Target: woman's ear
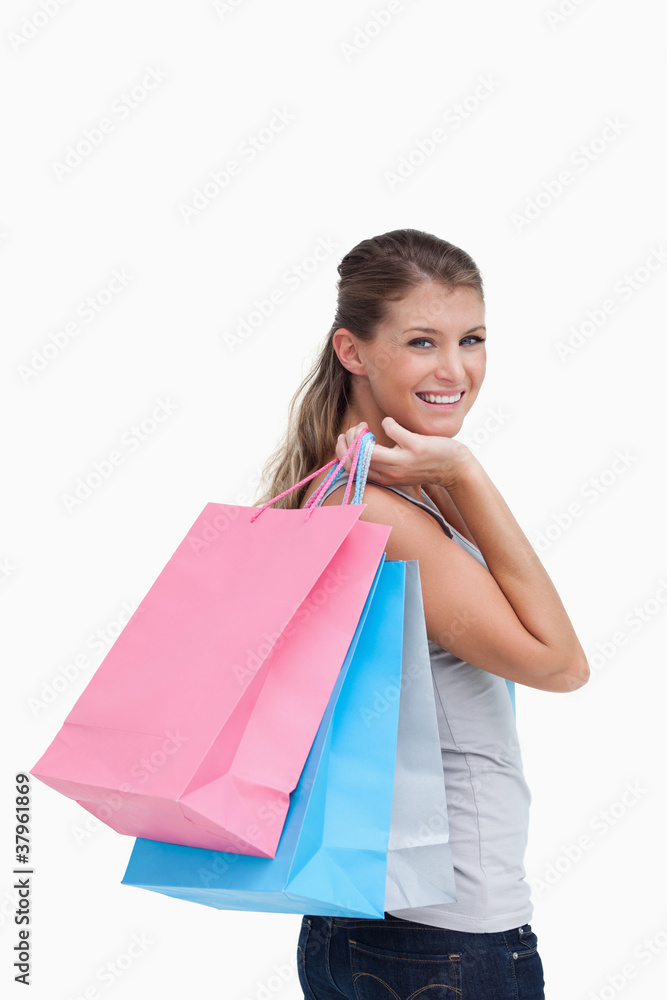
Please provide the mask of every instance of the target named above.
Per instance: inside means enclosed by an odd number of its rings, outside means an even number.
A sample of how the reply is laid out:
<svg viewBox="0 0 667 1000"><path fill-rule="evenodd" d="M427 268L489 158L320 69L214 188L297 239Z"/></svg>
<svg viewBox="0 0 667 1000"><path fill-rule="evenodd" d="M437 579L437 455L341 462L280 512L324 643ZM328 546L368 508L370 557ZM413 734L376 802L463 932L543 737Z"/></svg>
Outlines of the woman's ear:
<svg viewBox="0 0 667 1000"><path fill-rule="evenodd" d="M344 328L340 328L333 334L333 343L334 349L342 366L355 375L366 375L366 368L359 354L359 348L360 342L351 331Z"/></svg>

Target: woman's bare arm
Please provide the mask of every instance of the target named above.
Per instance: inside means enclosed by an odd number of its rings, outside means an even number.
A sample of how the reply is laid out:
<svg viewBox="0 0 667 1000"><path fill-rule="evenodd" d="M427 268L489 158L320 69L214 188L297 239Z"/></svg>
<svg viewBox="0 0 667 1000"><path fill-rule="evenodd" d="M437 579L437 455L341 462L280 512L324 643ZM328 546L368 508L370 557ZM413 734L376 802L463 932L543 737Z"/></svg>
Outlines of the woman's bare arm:
<svg viewBox="0 0 667 1000"><path fill-rule="evenodd" d="M367 484L364 496L366 507L361 518L393 526L386 548L388 559L419 559L428 637L457 656L481 668L528 686L559 693L574 690L586 683L590 673L585 654L554 585L497 488L472 453L459 443L448 439L416 435L392 424L391 434L400 444L395 448L375 446L368 478L387 485L433 482L445 488L469 528L487 564L488 570L447 536L429 513L381 486ZM336 489L324 504L341 502Z"/></svg>
<svg viewBox="0 0 667 1000"><path fill-rule="evenodd" d="M448 484L447 490L476 541L491 574L525 630L543 646L545 666L552 662L558 690L571 690L581 686L588 680L590 673L585 654L554 585L535 551L518 524L504 499L479 462L473 457L464 466L458 479Z"/></svg>
<svg viewBox="0 0 667 1000"><path fill-rule="evenodd" d="M567 692L582 686L588 678L588 664L553 584L542 567L535 571L535 560L527 560L518 574L516 560L510 560L508 569L504 568L503 546L514 537L506 525L499 531L504 541L495 540L490 546L485 542L502 520L489 515L479 547L485 546L500 577L500 581L444 533L432 516L406 499L379 486L368 484L364 494L365 508L359 518L392 526L385 552L389 560L418 559L428 638L461 659L490 672L531 687L554 692ZM343 483L327 497L322 505L339 505L345 487Z"/></svg>

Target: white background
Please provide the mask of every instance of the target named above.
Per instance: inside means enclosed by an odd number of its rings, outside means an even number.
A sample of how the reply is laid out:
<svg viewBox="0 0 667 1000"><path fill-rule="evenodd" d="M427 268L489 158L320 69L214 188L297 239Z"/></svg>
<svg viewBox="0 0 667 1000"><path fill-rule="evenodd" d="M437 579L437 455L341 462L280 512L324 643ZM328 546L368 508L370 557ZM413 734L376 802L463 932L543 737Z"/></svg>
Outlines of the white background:
<svg viewBox="0 0 667 1000"><path fill-rule="evenodd" d="M655 3L590 0L539 2L401 2L381 31L372 17L385 3L240 0L230 3L112 0L31 3L6 0L2 7L0 273L3 285L3 512L0 545L6 711L0 885L2 981L13 976L13 776L40 757L104 655L88 645L96 629L112 630L126 603L137 604L206 502L251 503L260 467L283 433L288 402L333 320L337 262L360 240L400 227L424 229L467 249L483 272L487 300L489 375L463 432L544 561L594 667L590 683L570 696L517 688L518 727L533 800L527 867L550 1000L658 996L667 971L667 913L664 877L664 626L667 583L664 512L665 263L665 219L664 40ZM219 911L119 885L133 842L104 827L80 839L86 812L35 780L33 784L33 998L218 996L238 1000L300 997L294 966L298 916ZM78 480L119 447L124 460L85 500L67 504ZM234 157L243 169L186 221L182 206ZM286 294L270 315L231 350L228 335L275 288ZM294 117L251 162L239 155L242 143L268 125L276 108ZM151 943L109 987L97 970L124 954L135 932ZM78 305L104 291L115 268L132 278L88 323ZM282 276L310 255L320 238L336 247L294 290ZM78 164L63 170L56 166L106 116L114 125ZM131 428L149 417L162 399L173 411L139 442ZM557 348L586 322L589 309L598 319L565 358ZM89 665L54 693L52 683L83 652ZM121 116L117 102L141 85L149 69L151 90L135 90L135 107ZM415 152L438 126L447 137L427 155ZM402 156L413 165L409 176L391 183ZM61 331L76 319L79 333L68 339ZM557 177L567 168L572 182L558 190Z"/></svg>

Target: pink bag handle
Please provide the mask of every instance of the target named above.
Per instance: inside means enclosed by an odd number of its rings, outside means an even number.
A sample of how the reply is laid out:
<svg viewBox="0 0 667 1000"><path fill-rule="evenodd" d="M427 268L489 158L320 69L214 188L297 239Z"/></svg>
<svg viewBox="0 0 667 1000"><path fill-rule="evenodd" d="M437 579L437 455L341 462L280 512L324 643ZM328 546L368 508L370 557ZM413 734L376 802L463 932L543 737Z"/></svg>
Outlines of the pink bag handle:
<svg viewBox="0 0 667 1000"><path fill-rule="evenodd" d="M332 470L324 479L320 485L313 493L304 506L304 509L319 505L319 501L328 488L343 470L344 466L344 459L338 463L335 463L338 467ZM353 443L354 452L347 487L343 499L342 504L347 503L351 487L362 451L365 442L361 439L370 431L363 431Z"/></svg>
<svg viewBox="0 0 667 1000"><path fill-rule="evenodd" d="M280 494L264 503L250 518L251 523L257 518L262 511L279 499L285 496L315 477L326 469L336 466L334 478L344 467L344 462L353 450L354 452L348 483L342 503L347 503L353 478L355 473L363 436L372 432L364 430L354 441L345 453L341 460L334 459ZM308 509L307 521L315 508L319 496L332 481L333 469L308 500L303 509Z"/></svg>

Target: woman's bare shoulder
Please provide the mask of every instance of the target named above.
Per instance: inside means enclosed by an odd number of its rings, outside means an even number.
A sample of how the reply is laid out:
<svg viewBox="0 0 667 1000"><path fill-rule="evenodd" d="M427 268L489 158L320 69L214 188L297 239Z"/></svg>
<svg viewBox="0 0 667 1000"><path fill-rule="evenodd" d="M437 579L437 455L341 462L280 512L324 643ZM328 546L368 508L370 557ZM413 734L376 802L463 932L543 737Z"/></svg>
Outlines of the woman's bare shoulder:
<svg viewBox="0 0 667 1000"><path fill-rule="evenodd" d="M467 524L463 518L451 497L445 488L434 484L427 484L424 488L427 495L434 503L449 525L453 526L462 536L476 546L476 542Z"/></svg>
<svg viewBox="0 0 667 1000"><path fill-rule="evenodd" d="M410 559L418 557L418 552L435 545L438 550L444 545L450 545L451 541L431 514L405 497L382 485L368 482L365 487L363 498L364 507L359 519L391 526L392 531L387 543L386 550L387 557L391 559ZM343 483L333 489L320 506L334 506L342 504L346 483Z"/></svg>

